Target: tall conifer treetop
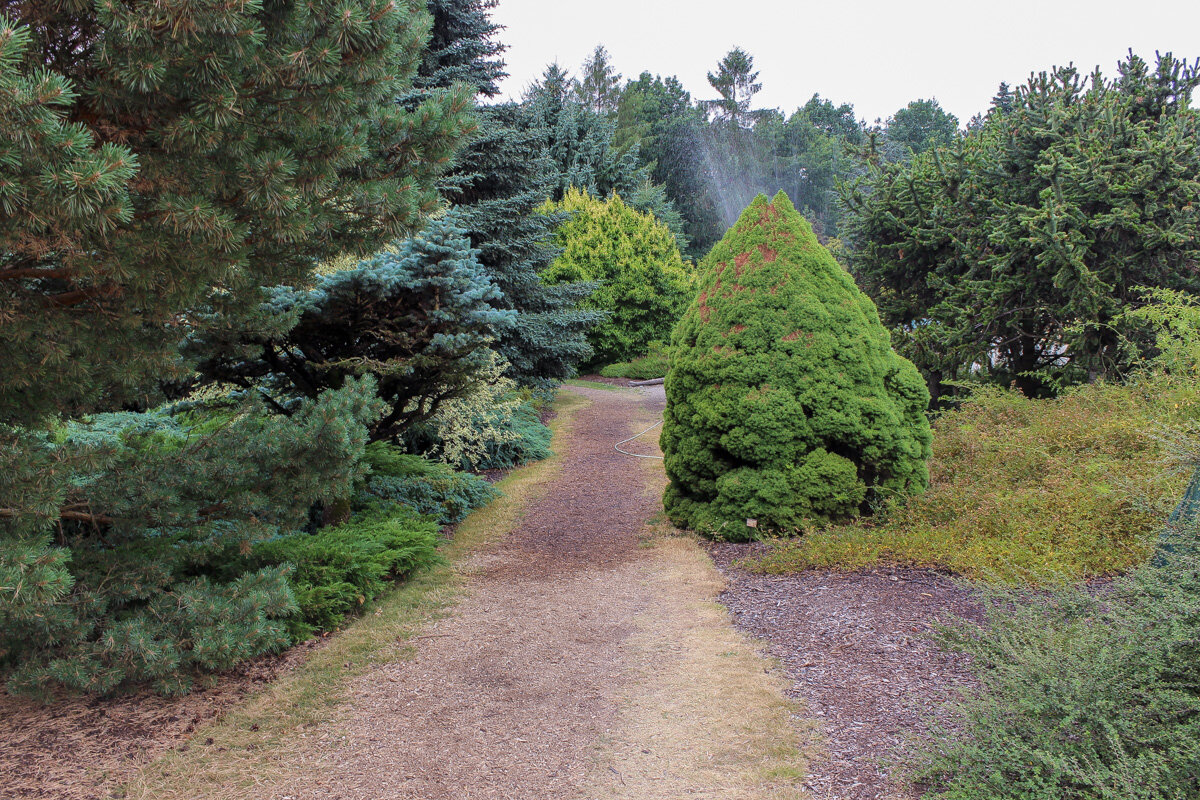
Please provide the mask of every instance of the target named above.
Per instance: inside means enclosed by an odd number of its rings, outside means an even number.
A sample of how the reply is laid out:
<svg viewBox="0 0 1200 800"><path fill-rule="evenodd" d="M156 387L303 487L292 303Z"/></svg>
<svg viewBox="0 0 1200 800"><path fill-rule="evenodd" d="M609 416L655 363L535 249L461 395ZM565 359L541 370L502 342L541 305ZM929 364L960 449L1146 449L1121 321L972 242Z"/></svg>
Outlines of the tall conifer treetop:
<svg viewBox="0 0 1200 800"><path fill-rule="evenodd" d="M663 502L674 524L736 540L763 531L796 532L808 523L842 519L866 510L872 499L921 490L927 485L931 435L924 413L930 395L914 366L893 352L874 305L817 240L811 228L781 191L772 201L760 194L702 263L699 293L673 332L662 443L669 483Z"/></svg>
<svg viewBox="0 0 1200 800"><path fill-rule="evenodd" d="M104 3L5 3L17 16L0 18L0 187L5 211L0 230L0 344L8 367L0 377L0 422L29 423L48 413L112 407L167 373L190 308L205 302L240 312L258 307L260 286L301 281L316 260L346 251L364 252L416 227L438 201L435 182L469 124L470 91L438 92L411 109L396 106L395 97L409 90L429 32L429 16L416 0L331 0L161 3L150 0Z"/></svg>
<svg viewBox="0 0 1200 800"><path fill-rule="evenodd" d="M498 80L506 76L502 54L506 46L493 38L503 27L491 20L490 13L498 4L498 0L428 0L427 8L433 19L429 42L414 85L421 89L447 88L456 83L470 85L480 96L493 97L499 94Z"/></svg>

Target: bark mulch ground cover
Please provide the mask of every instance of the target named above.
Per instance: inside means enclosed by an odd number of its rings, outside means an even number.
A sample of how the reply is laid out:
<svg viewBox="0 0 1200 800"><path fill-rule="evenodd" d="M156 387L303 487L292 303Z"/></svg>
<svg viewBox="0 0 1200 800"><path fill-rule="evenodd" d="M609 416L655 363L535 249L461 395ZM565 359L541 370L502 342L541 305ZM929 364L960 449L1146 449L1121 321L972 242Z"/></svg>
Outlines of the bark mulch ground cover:
<svg viewBox="0 0 1200 800"><path fill-rule="evenodd" d="M763 544L709 544L708 551L729 582L719 599L729 608L737 627L765 641L768 653L778 659L792 685L791 692L820 724L825 738L824 755L812 763L804 785L815 800L898 800L917 796L895 772L906 746L927 728L922 722L973 682L963 657L941 650L930 638L931 626L954 615L981 621L981 611L971 592L946 575L927 570L886 568L854 572L808 571L793 575L767 575L748 572L737 562L762 550Z"/></svg>
<svg viewBox="0 0 1200 800"><path fill-rule="evenodd" d="M0 687L0 797L57 800L89 800L109 797L108 788L122 782L143 763L172 748L183 747L196 728L213 719L302 660L324 641L316 638L281 655L255 659L220 677L213 688L197 690L181 698L165 698L146 691L111 698L67 697L46 705L26 698L12 697Z"/></svg>

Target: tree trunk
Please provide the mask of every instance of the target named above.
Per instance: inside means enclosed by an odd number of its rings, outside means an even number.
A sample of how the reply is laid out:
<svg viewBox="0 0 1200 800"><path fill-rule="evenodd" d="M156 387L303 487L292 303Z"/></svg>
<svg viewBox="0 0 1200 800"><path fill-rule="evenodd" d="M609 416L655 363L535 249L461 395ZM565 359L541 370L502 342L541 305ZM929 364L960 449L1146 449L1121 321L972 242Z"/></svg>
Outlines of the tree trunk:
<svg viewBox="0 0 1200 800"><path fill-rule="evenodd" d="M339 498L326 504L322 511L322 527L329 527L339 525L348 521L351 514L351 502L349 497Z"/></svg>

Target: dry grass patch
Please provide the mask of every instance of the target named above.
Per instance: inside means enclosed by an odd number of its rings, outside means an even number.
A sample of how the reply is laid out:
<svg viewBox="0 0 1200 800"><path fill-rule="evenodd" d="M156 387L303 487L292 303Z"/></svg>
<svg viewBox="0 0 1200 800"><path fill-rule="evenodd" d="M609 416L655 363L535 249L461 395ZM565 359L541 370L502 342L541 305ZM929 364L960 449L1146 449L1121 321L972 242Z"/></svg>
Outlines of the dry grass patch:
<svg viewBox="0 0 1200 800"><path fill-rule="evenodd" d="M447 562L417 576L380 598L365 616L334 636L302 665L215 722L198 730L187 746L147 765L118 797L152 800L210 800L268 796L270 786L321 766L308 756L312 740L333 735L352 680L381 664L412 656L413 648L407 642L419 634L424 625L448 611L472 569L470 555L498 541L518 526L524 509L535 502L561 468L561 456L557 455L515 471L497 485L505 496L468 516L442 550ZM571 426L572 413L589 404L585 398L563 392L554 405L558 415L549 423L559 443Z"/></svg>
<svg viewBox="0 0 1200 800"><path fill-rule="evenodd" d="M658 538L654 555L645 565L646 578L659 600L655 608L638 618L638 631L629 639L630 661L636 665L622 700L618 725L602 743L595 777L583 796L599 799L673 800L689 796L721 798L725 800L781 800L806 797L801 787L808 761L817 748L815 726L801 719L797 702L786 698L787 682L756 650L754 643L732 628L726 610L714 600L724 584L708 557L690 537Z"/></svg>
<svg viewBox="0 0 1200 800"><path fill-rule="evenodd" d="M983 390L957 410L945 413L935 423L930 487L924 495L899 501L876 517L813 531L794 540L777 543L769 554L750 563L751 568L772 574L813 568L857 569L878 562L947 569L965 576L1007 582L1027 581L1049 583L1117 573L1143 561L1151 550L1161 522L1177 500L1185 480L1167 462L1159 434L1165 426L1181 424L1200 416L1200 408L1193 387L1149 380L1136 385L1084 385L1053 399L1031 400L1014 392L995 389Z"/></svg>

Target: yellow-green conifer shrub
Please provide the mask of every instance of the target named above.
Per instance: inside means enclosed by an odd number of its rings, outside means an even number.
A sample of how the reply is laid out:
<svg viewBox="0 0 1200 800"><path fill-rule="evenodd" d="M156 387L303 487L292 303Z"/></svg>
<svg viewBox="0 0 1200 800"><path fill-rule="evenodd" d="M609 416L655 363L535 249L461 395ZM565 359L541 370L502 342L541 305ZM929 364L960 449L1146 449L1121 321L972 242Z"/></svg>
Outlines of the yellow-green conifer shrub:
<svg viewBox="0 0 1200 800"><path fill-rule="evenodd" d="M924 490L932 435L924 413L930 395L913 364L894 353L871 300L817 240L810 226L781 191L772 201L760 194L701 264L699 293L674 330L666 385L667 403L661 440L669 482L663 501L674 524L729 539L747 538L757 532L796 533L808 525L847 518L865 511L873 499Z"/></svg>
<svg viewBox="0 0 1200 800"><path fill-rule="evenodd" d="M588 337L594 349L593 365L627 361L646 354L650 341L665 340L695 291L692 264L684 261L671 230L653 216L630 207L616 194L603 201L577 189L569 189L561 202L545 206L549 210L570 212L571 216L557 229L556 244L563 250L542 277L549 284L596 280L598 287L582 305L607 312L609 316L592 330Z"/></svg>

